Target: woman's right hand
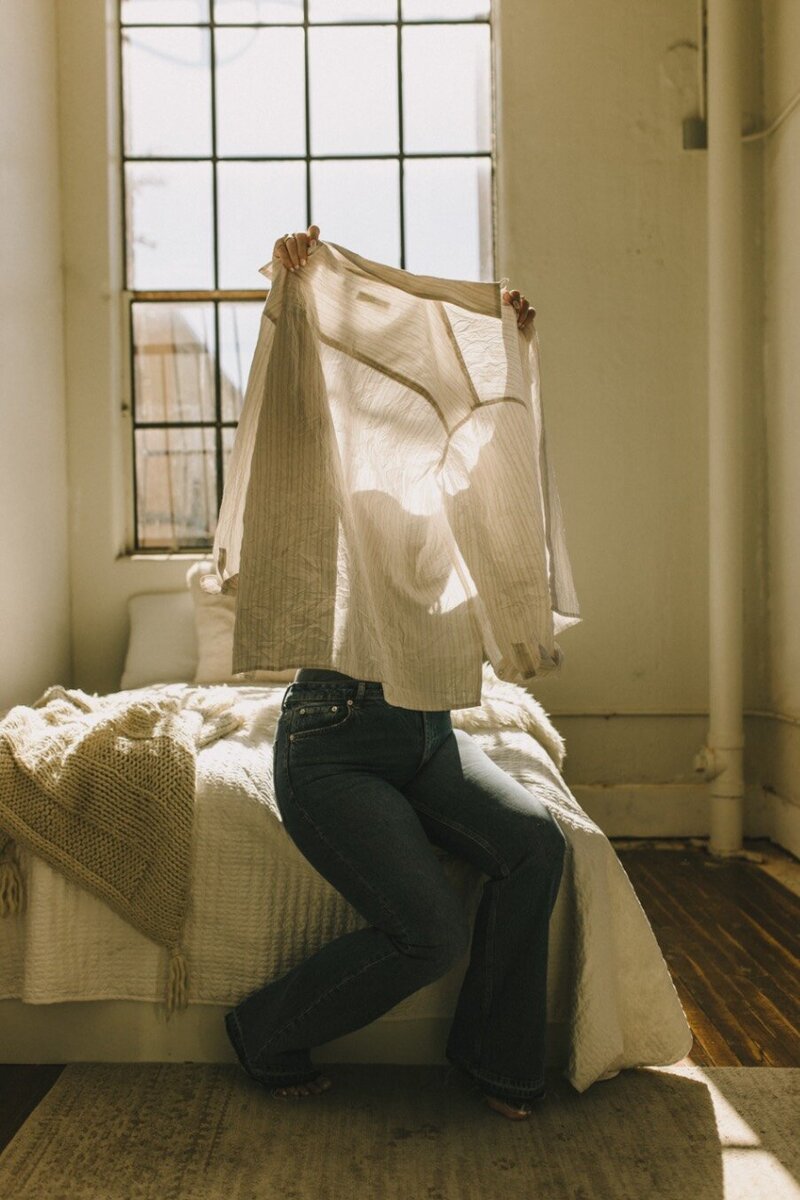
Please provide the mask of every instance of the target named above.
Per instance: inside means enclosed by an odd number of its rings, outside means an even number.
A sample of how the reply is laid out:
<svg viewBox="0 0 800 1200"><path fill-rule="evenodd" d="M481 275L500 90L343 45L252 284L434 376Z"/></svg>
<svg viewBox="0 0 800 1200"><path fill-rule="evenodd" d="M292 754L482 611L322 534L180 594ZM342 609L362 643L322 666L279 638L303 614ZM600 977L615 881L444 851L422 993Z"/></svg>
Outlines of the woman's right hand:
<svg viewBox="0 0 800 1200"><path fill-rule="evenodd" d="M319 227L312 223L306 232L300 231L292 234L288 234L276 240L273 251L273 257L277 256L287 270L295 270L302 266L306 265L308 248L316 245L319 234Z"/></svg>

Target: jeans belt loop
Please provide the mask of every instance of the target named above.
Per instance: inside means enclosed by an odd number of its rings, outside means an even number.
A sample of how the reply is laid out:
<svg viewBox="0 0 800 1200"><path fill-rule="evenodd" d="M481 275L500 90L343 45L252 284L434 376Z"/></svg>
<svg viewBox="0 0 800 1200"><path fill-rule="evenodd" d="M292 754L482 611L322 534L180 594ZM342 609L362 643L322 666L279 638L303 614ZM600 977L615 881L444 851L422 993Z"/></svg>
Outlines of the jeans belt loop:
<svg viewBox="0 0 800 1200"><path fill-rule="evenodd" d="M366 685L366 681L362 679L359 679L356 694L356 702L360 702L363 698L365 691Z"/></svg>

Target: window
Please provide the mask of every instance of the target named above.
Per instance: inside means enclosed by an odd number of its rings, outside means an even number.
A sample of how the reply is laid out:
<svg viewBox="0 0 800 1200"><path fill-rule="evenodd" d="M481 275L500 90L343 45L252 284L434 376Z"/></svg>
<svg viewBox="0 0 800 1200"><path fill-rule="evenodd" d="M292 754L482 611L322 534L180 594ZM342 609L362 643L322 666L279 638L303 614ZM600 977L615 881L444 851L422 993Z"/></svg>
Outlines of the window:
<svg viewBox="0 0 800 1200"><path fill-rule="evenodd" d="M264 277L258 274L279 235L315 222L323 236L365 256L421 273L486 280L494 279L494 137L490 0L119 0L126 301L130 336L135 551L210 548L265 298Z"/></svg>

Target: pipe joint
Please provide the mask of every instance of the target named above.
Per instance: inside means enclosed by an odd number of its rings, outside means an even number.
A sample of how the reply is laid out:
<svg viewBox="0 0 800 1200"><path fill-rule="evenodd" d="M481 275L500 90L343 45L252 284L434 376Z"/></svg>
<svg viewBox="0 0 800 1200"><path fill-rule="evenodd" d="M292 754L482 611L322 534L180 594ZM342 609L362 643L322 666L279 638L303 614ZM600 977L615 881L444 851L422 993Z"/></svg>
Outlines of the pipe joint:
<svg viewBox="0 0 800 1200"><path fill-rule="evenodd" d="M711 780L721 773L724 767L719 761L713 749L705 744L694 757L694 771L703 775L704 779Z"/></svg>
<svg viewBox="0 0 800 1200"><path fill-rule="evenodd" d="M743 745L740 741L727 746L721 745L710 746L705 744L694 757L694 770L703 775L706 780L714 780L725 775L724 786L712 789L716 795L727 794L740 797L743 793L742 753Z"/></svg>

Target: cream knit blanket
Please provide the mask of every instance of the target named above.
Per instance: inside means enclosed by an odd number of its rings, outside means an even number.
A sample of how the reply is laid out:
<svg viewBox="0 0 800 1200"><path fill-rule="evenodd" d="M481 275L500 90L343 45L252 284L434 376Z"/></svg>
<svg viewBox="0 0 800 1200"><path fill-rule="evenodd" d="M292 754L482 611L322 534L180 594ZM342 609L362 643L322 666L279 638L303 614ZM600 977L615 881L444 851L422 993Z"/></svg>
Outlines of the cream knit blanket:
<svg viewBox="0 0 800 1200"><path fill-rule="evenodd" d="M186 1004L187 965L182 940L190 893L197 750L241 726L243 718L233 710L235 695L229 688L102 696L53 685L31 706L13 706L0 723L0 916L22 911L23 887L14 845L15 839L82 886L100 897L145 935L170 950L166 998L168 1014Z"/></svg>

